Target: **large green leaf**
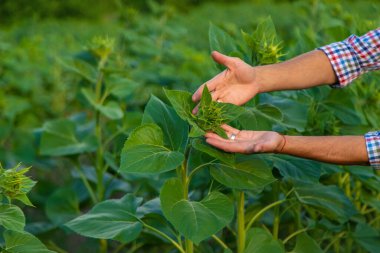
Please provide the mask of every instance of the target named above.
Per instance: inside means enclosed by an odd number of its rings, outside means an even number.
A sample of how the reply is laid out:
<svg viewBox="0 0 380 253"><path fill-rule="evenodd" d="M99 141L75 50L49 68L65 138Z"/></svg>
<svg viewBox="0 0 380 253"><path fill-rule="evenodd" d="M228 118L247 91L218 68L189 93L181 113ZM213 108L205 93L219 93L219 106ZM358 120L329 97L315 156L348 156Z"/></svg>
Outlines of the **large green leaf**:
<svg viewBox="0 0 380 253"><path fill-rule="evenodd" d="M230 55L237 54L238 50L237 51L236 41L227 33L223 30L216 26L211 23L209 27L209 42L211 51L215 50L224 54ZM216 65L220 69L218 70L222 70L225 68L219 64Z"/></svg>
<svg viewBox="0 0 380 253"><path fill-rule="evenodd" d="M246 239L246 247L244 253L285 253L285 251L283 245L277 240L275 240L269 232L262 228L252 228L247 232Z"/></svg>
<svg viewBox="0 0 380 253"><path fill-rule="evenodd" d="M138 237L142 229L142 225L136 216L136 210L142 200L130 194L126 194L123 198L103 201L94 206L89 212L65 224L72 230L84 236L102 239L111 239L126 243L132 241Z"/></svg>
<svg viewBox="0 0 380 253"><path fill-rule="evenodd" d="M211 23L209 27L209 39L210 47L212 51L214 50L218 51L222 53L228 54L237 50L236 43L234 39L227 33L223 30L216 26Z"/></svg>
<svg viewBox="0 0 380 253"><path fill-rule="evenodd" d="M161 129L158 125L151 123L149 124L145 124L138 127L129 135L128 139L125 143L123 150L125 151L130 148L138 145L147 144L163 146L164 142L163 137L163 133Z"/></svg>
<svg viewBox="0 0 380 253"><path fill-rule="evenodd" d="M46 122L43 127L43 131L41 139L40 150L41 155L45 155L58 156L78 154L95 151L97 147L97 143L95 137L90 136L82 140L79 140L76 135L76 128L75 123L69 120L63 119L60 119L52 121Z"/></svg>
<svg viewBox="0 0 380 253"><path fill-rule="evenodd" d="M76 193L73 189L69 188L59 188L47 199L45 207L46 213L49 219L56 225L61 225L68 221L73 219L80 214L79 205L79 201Z"/></svg>
<svg viewBox="0 0 380 253"><path fill-rule="evenodd" d="M273 124L282 124L283 116L279 108L272 105L265 104L261 104L254 107L246 107L246 110L238 119L243 129L248 130L254 130L258 131L263 130L272 130Z"/></svg>
<svg viewBox="0 0 380 253"><path fill-rule="evenodd" d="M212 165L210 172L213 177L219 182L231 188L243 190L249 190L262 191L264 187L276 181L272 174L272 169L262 160L253 158L248 160L239 162L233 165L221 164Z"/></svg>
<svg viewBox="0 0 380 253"><path fill-rule="evenodd" d="M9 230L4 231L5 248L5 252L10 253L55 253L55 251L48 250L38 238L26 232L21 232Z"/></svg>
<svg viewBox="0 0 380 253"><path fill-rule="evenodd" d="M160 196L162 208L165 216L183 236L193 241L197 244L220 230L228 224L232 220L234 213L234 209L230 200L224 195L218 192L212 192L201 201L200 202L190 201L183 198L181 183L176 179L171 179L166 182L162 188Z"/></svg>
<svg viewBox="0 0 380 253"><path fill-rule="evenodd" d="M345 195L341 189L334 185L327 186L316 183L296 182L294 187L296 195L299 201L304 204L313 207L327 217L338 222L343 223L347 222L349 218L356 214L357 212L353 204Z"/></svg>
<svg viewBox="0 0 380 253"><path fill-rule="evenodd" d="M310 160L289 156L282 155L274 155L276 156L271 156L270 160L274 162L274 167L278 169L281 175L287 180L297 180L318 183L320 177L324 171L323 168L323 163L317 162Z"/></svg>
<svg viewBox="0 0 380 253"><path fill-rule="evenodd" d="M186 121L193 127L194 127L203 134L205 134L198 127L196 123L196 116L192 114L192 111L196 104L192 101L192 94L186 91L174 90L167 90L165 89L164 91L166 95L178 116L182 119Z"/></svg>
<svg viewBox="0 0 380 253"><path fill-rule="evenodd" d="M144 144L142 145L138 145L128 149L122 151L121 156L121 163L120 168L121 172L126 173L160 173L168 171L175 169L180 166L184 159L184 155L177 151L172 151L167 148L163 146L148 144Z"/></svg>
<svg viewBox="0 0 380 253"><path fill-rule="evenodd" d="M289 253L306 253L304 252L311 253L321 253L323 252L320 247L314 239L310 237L307 233L301 233L301 234L297 236L296 245L292 252Z"/></svg>
<svg viewBox="0 0 380 253"><path fill-rule="evenodd" d="M185 148L187 142L188 136L189 127L187 123L179 117L173 109L154 96L152 95L145 108L142 123L154 123L158 125L163 131L164 139L165 146L169 147L173 150L178 151L183 151Z"/></svg>
<svg viewBox="0 0 380 253"><path fill-rule="evenodd" d="M235 158L234 154L225 152L219 149L217 149L213 147L208 144L203 140L199 139L194 139L192 142L192 147L211 156L212 157L217 159L225 163L229 164L233 164L235 160Z"/></svg>
<svg viewBox="0 0 380 253"><path fill-rule="evenodd" d="M259 99L260 97L260 103L269 104L278 108L281 108L281 112L283 116L282 118L282 122L275 122L280 127L293 128L300 132L304 131L305 127L307 123L308 108L307 104L299 102L293 99L277 96L271 95L266 93L264 94L260 94Z"/></svg>
<svg viewBox="0 0 380 253"><path fill-rule="evenodd" d="M353 234L353 237L356 242L369 252L372 253L378 253L380 248L380 235L379 231L365 223L359 223L356 227L356 228Z"/></svg>
<svg viewBox="0 0 380 253"><path fill-rule="evenodd" d="M24 229L25 223L25 217L21 209L18 207L14 205L8 204L0 204L0 226L4 227L6 229L18 231L22 231Z"/></svg>
<svg viewBox="0 0 380 253"><path fill-rule="evenodd" d="M205 131L200 128L197 124L196 121L196 117L192 112L193 108L195 107L195 103L192 100L192 94L186 91L174 90L164 90L166 95L167 96L175 111L178 115L182 119L186 121L192 126L191 130L189 134L190 137L197 137L201 136L205 134Z"/></svg>

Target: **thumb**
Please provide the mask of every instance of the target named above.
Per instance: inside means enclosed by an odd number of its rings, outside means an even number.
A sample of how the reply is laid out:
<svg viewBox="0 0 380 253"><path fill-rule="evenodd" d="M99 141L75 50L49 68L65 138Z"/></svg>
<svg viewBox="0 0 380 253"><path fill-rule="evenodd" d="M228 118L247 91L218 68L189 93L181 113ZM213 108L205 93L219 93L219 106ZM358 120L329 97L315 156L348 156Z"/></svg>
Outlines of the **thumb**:
<svg viewBox="0 0 380 253"><path fill-rule="evenodd" d="M227 68L231 68L234 64L234 60L236 60L232 57L230 57L220 53L217 51L213 51L211 55L214 60L214 61L227 67Z"/></svg>

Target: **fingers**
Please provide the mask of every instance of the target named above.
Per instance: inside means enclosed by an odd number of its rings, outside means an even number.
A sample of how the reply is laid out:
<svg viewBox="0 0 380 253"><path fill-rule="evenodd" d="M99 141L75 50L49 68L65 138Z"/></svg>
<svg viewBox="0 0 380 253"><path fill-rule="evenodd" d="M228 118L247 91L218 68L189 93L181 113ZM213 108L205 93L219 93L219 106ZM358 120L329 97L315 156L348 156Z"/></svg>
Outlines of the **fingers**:
<svg viewBox="0 0 380 253"><path fill-rule="evenodd" d="M211 132L209 132L205 134L205 137L208 138L212 138L222 140L227 140L225 139L224 138L220 136L215 133Z"/></svg>
<svg viewBox="0 0 380 253"><path fill-rule="evenodd" d="M199 109L199 103L194 107L196 108L193 108L192 112L193 114L197 114L197 113Z"/></svg>
<svg viewBox="0 0 380 253"><path fill-rule="evenodd" d="M225 66L230 69L231 68L235 65L234 60L234 58L232 57L227 56L216 51L213 51L211 55L215 62L216 62Z"/></svg>
<svg viewBox="0 0 380 253"><path fill-rule="evenodd" d="M219 84L221 83L221 79L225 78L224 77L223 71L215 76L210 80L200 86L194 93L192 97L193 102L197 102L201 99L204 87L206 84L210 92L212 92L216 90L218 85Z"/></svg>
<svg viewBox="0 0 380 253"><path fill-rule="evenodd" d="M219 138L206 138L206 142L211 145L227 152L240 153L246 153L246 151L245 146L241 143L229 140L224 139L220 140Z"/></svg>
<svg viewBox="0 0 380 253"><path fill-rule="evenodd" d="M241 131L237 129L230 126L226 124L222 124L224 125L220 125L222 126L220 127L228 133L234 134L236 135Z"/></svg>

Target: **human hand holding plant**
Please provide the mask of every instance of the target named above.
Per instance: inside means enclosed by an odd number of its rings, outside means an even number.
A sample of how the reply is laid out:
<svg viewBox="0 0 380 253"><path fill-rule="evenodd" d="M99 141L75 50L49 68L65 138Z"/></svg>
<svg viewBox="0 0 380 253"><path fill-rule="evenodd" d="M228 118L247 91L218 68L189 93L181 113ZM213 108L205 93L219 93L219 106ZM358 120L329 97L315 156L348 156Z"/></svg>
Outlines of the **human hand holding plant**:
<svg viewBox="0 0 380 253"><path fill-rule="evenodd" d="M215 62L226 66L226 69L204 84L199 87L197 91L193 94L192 99L194 102L198 102L201 98L204 86L207 85L208 89L212 92L212 99L215 101L220 101L237 105L245 104L259 92L259 87L256 83L256 80L254 68L237 57L230 57L222 54L216 51L212 51L212 56ZM193 111L195 114L198 110L198 106Z"/></svg>
<svg viewBox="0 0 380 253"><path fill-rule="evenodd" d="M221 126L226 132L230 139L225 139L214 133L210 132L205 135L206 139L206 142L215 147L223 150L227 152L240 153L246 154L257 153L276 153L281 151L284 146L285 142L285 138L280 135L279 133L271 131L253 131L239 130L225 124Z"/></svg>

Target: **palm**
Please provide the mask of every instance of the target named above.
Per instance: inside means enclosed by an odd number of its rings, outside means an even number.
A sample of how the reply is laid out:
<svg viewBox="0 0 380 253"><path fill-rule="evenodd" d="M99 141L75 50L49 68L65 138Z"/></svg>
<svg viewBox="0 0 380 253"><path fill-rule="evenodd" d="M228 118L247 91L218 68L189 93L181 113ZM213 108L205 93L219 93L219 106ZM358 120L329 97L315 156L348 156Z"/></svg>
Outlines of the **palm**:
<svg viewBox="0 0 380 253"><path fill-rule="evenodd" d="M283 138L279 134L275 132L269 131L240 131L227 125L222 126L226 132L229 137L233 134L237 137L233 140L229 139L225 139L219 136L214 133L207 133L205 136L208 143L214 146L227 152L239 153L248 154L252 153L269 152L276 152L282 145Z"/></svg>

